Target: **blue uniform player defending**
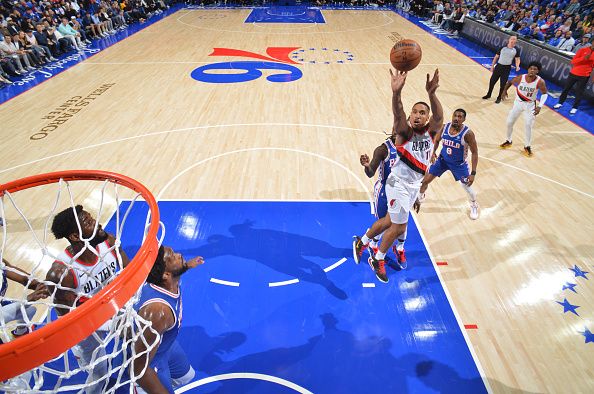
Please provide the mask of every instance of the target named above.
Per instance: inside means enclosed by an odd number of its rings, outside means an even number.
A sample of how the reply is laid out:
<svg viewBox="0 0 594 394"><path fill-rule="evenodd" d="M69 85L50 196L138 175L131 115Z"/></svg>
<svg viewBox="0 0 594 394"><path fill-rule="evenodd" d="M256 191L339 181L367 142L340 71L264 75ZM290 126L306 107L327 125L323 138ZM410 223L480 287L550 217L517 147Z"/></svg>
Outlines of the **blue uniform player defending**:
<svg viewBox="0 0 594 394"><path fill-rule="evenodd" d="M452 121L444 125L441 134L438 134L435 140L432 160L432 164L424 178L420 190L419 202L424 200L424 194L428 186L436 177L440 177L443 173L449 170L453 175L455 180L460 182L465 191L468 193L470 201L470 218L475 221L479 216L479 205L476 199L477 195L471 186L474 182L478 163L478 147L474 133L464 123L466 116L466 111L463 109L456 109L452 116ZM467 158L467 154L469 148L472 154L471 169L470 173ZM440 141L444 144L438 158L436 152L439 145Z"/></svg>
<svg viewBox="0 0 594 394"><path fill-rule="evenodd" d="M186 262L180 253L176 253L169 247L161 246L156 260L146 282L143 286L138 306L139 315L152 322L152 328L160 334L160 344L149 353L149 366L142 377L138 381L141 389L150 394L173 393L174 386L180 386L192 380L194 376L194 371L181 347L176 340L181 325L182 315L182 297L180 283L180 276L189 269L204 263L203 257L196 257ZM134 371L137 376L141 372L147 357L145 352L144 355L136 359L133 365ZM145 340L140 339L135 344L136 355L146 350ZM151 330L145 330L144 337L147 343L153 343L157 337Z"/></svg>
<svg viewBox="0 0 594 394"><path fill-rule="evenodd" d="M378 178L374 186L374 192L375 214L378 219L383 218L388 213L388 206L386 194L386 182L391 170L398 156L393 135L374 150L373 156L370 162L368 155L364 154L360 156L360 163L365 167L365 173L369 178L373 177L379 168ZM406 268L406 260L404 246L407 234L407 229L397 237L397 245L393 245L392 249L397 258L398 265L402 268ZM370 248L374 254L377 253L380 235L370 241Z"/></svg>

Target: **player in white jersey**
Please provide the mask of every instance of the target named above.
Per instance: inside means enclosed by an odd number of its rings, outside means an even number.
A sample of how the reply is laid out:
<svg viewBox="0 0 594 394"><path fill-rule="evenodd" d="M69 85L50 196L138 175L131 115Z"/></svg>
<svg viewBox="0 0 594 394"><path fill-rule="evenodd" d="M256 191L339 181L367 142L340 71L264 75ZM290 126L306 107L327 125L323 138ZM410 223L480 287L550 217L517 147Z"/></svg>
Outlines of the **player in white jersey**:
<svg viewBox="0 0 594 394"><path fill-rule="evenodd" d="M512 136L514 123L522 113L524 114L525 126L525 140L523 154L530 158L533 154L531 146L532 142L532 129L535 121L535 117L539 114L548 97L545 81L537 75L543 66L538 62L534 61L529 64L527 74L519 75L507 82L502 97L504 100L507 96L507 91L512 84L516 86L516 98L507 119L507 137L505 142L500 145L500 148L505 149L512 147ZM537 92L539 89L541 93L540 102L537 101Z"/></svg>
<svg viewBox="0 0 594 394"><path fill-rule="evenodd" d="M394 142L397 152L397 157L386 182L386 192L388 204L388 215L377 220L367 232L361 237L355 237L353 244L353 253L355 261L359 262L371 239L383 232L383 237L378 252L368 260L379 280L386 283L388 279L385 268L385 254L398 235L403 233L406 229L410 210L416 201L421 184L431 158L433 147L432 133L440 131L443 125L443 109L436 95L436 91L439 85L439 73L436 69L432 79L427 73L426 88L429 95L430 106L423 102L418 102L413 105L410 115L407 119L402 102L401 95L407 75L406 71L393 73L390 69L391 74L392 100L392 105L394 116L393 132L395 137Z"/></svg>
<svg viewBox="0 0 594 394"><path fill-rule="evenodd" d="M102 289L115 278L117 272L128 264L128 257L121 248L115 249L115 238L103 230L102 226L97 224L95 219L80 204L73 208L68 208L54 216L51 231L57 239L66 238L70 244L58 257L49 270L46 277L46 281L58 284L52 291L56 311L58 315L63 315L85 302ZM80 367L87 367L91 361L105 355L105 349L98 346L106 331L104 327L72 348ZM89 373L85 393L100 393L107 380L103 379L107 373L107 366L105 362L98 362Z"/></svg>

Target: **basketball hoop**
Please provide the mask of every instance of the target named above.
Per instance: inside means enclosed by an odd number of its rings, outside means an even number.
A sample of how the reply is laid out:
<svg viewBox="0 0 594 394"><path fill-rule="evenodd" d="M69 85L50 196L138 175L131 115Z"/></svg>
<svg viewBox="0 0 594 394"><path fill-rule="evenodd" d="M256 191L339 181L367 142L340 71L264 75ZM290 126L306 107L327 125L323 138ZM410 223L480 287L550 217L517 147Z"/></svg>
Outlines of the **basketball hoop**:
<svg viewBox="0 0 594 394"><path fill-rule="evenodd" d="M124 175L105 171L87 170L73 170L42 174L21 179L0 185L0 197L2 201L0 214L4 212L4 197L8 197L37 239L32 226L12 200L11 194L23 190L50 184L59 183L58 199L63 183L78 181L104 181L103 194L107 184L113 184L116 196L118 184L137 192L135 200L140 196L148 204L151 220L142 245L134 257L125 268L121 270L113 280L88 300L64 315L40 328L0 346L0 389L4 388L2 382L37 368L47 362L58 358L80 342L91 335L103 325L115 316L135 314L131 302L148 275L158 253L159 243L157 237L159 226L159 212L156 200L150 191L139 182ZM132 319L128 316L111 325L121 326L126 324L137 328L148 322L136 315ZM0 232L4 234L0 255L5 251L6 223ZM111 336L111 340L119 341L123 334ZM46 245L38 241L45 255L47 251ZM118 225L120 221L118 207L117 216ZM104 203L102 194L100 211ZM115 241L119 244L119 231ZM120 204L116 197L116 208ZM131 204L123 220L127 217ZM41 368L45 373L49 368ZM124 331L131 328L118 328ZM44 231L47 233L47 222ZM127 378L133 382L135 378ZM71 193L69 198L74 201ZM122 313L122 307L127 309ZM36 388L36 392L43 391Z"/></svg>

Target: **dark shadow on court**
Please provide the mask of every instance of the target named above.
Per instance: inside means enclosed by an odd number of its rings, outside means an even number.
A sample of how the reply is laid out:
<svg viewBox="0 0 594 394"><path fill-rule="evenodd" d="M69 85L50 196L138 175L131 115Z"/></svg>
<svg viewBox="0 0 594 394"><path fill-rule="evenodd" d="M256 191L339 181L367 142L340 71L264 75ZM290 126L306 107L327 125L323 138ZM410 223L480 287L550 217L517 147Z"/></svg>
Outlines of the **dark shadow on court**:
<svg viewBox="0 0 594 394"><path fill-rule="evenodd" d="M486 392L482 379L478 376L474 378L463 378L453 367L435 360L429 356L396 348L392 341L386 337L372 336L358 338L351 332L338 328L339 322L333 313L325 313L319 316L323 327L322 332L298 346L277 348L250 354L224 362L220 355L224 352L231 356L235 347L244 343L245 337L242 333L232 332L211 338L202 327L183 328L181 336L191 341L198 353L189 354L192 363L199 373L198 378L230 373L250 372L272 375L292 382L317 393L406 393L430 391L449 394ZM276 393L295 392L270 383L251 379L236 379L214 382L201 387L200 393L226 393L230 392L253 393ZM504 392L518 394L526 392L515 389L496 381L488 381L495 393ZM393 355L399 351L405 353L399 357Z"/></svg>
<svg viewBox="0 0 594 394"><path fill-rule="evenodd" d="M321 266L304 256L315 256L327 259L330 265L344 257L348 257L352 254L351 249L337 248L324 241L298 234L267 229L253 228L253 222L247 221L241 224L236 224L229 227L230 236L219 234L211 235L207 240L207 244L195 249L184 251L189 255L201 255L210 258L228 255L256 261L276 271L298 279L302 281L318 284L326 288L328 292L338 299L344 300L348 298L347 294L330 280Z"/></svg>

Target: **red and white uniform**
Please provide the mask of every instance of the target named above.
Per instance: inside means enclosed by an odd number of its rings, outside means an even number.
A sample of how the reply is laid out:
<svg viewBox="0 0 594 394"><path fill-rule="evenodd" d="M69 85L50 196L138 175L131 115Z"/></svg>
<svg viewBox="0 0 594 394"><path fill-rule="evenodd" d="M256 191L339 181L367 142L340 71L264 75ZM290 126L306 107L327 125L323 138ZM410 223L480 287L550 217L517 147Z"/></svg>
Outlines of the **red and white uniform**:
<svg viewBox="0 0 594 394"><path fill-rule="evenodd" d="M110 246L106 240L96 247L98 255L95 263L89 264L79 260L74 260L72 255L67 249L60 253L56 261L66 266L74 279L74 292L78 296L76 306L80 305L89 299L109 284L115 277L120 268L115 250L110 250ZM86 367L93 366L87 377L84 394L100 394L104 392L105 380L101 380L107 373L107 360L97 361L106 356L105 347L101 345L107 335L111 321L110 319L93 334L72 347L72 351L80 367Z"/></svg>
<svg viewBox="0 0 594 394"><path fill-rule="evenodd" d="M527 73L521 76L520 82L516 87L516 97L512 108L507 119L507 140L511 142L512 141L511 137L513 132L513 126L519 116L523 113L525 122L525 146L531 146L532 138L532 130L535 119L534 111L536 107L536 103L538 90L538 85L541 78L537 75L534 81L530 82L527 81Z"/></svg>
<svg viewBox="0 0 594 394"><path fill-rule="evenodd" d="M527 74L521 75L521 81L516 87L516 102L526 102L533 103L536 101L538 88L538 84L541 78L538 75L533 82L529 82L526 80Z"/></svg>
<svg viewBox="0 0 594 394"><path fill-rule="evenodd" d="M115 250L110 250L110 245L106 241L98 245L96 249L99 255L96 262L91 265L79 260L73 260L73 256L67 249L59 254L57 261L67 266L74 279L74 292L80 297L76 305L80 305L97 293L115 278L116 273L119 269L119 264L116 255Z"/></svg>
<svg viewBox="0 0 594 394"><path fill-rule="evenodd" d="M392 222L400 224L407 223L410 210L416 199L424 176L428 168L433 150L433 140L429 133L429 129L427 125L425 131L421 133L414 132L412 137L403 144L396 146L397 154L397 158L392 167L386 183L386 194L388 205L388 210Z"/></svg>

